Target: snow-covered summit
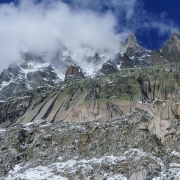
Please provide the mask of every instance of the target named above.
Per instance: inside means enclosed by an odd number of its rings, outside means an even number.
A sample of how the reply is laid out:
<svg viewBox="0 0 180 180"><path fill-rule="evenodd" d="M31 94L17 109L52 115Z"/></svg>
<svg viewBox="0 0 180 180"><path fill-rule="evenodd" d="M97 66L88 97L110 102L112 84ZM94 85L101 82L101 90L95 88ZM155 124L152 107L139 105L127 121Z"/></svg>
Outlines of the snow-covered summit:
<svg viewBox="0 0 180 180"><path fill-rule="evenodd" d="M25 59L20 63L15 63L11 64L8 68L3 71L0 76L0 99L2 100L13 95L14 94L21 92L25 90L31 90L40 86L52 86L60 80L60 75L56 69L49 63L45 62L42 58L31 54L26 53L23 57Z"/></svg>

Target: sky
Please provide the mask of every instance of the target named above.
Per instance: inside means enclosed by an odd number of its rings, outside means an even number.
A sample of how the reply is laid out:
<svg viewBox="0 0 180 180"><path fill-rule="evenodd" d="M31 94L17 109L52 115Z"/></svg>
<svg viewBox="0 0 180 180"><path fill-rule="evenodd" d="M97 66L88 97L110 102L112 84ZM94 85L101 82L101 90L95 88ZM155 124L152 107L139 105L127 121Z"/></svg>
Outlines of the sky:
<svg viewBox="0 0 180 180"><path fill-rule="evenodd" d="M164 43L168 40L173 33L179 31L180 25L180 13L179 15L180 0L169 1L171 0L13 0L0 0L0 60L1 64L0 71L10 63L19 59L22 52L31 51L40 54L46 52L51 59L61 46L65 46L75 53L81 54L80 47L83 43L102 51L107 48L112 54L118 51L119 38L126 42L130 33L134 33L136 36L139 44L144 47L151 50L160 49Z"/></svg>

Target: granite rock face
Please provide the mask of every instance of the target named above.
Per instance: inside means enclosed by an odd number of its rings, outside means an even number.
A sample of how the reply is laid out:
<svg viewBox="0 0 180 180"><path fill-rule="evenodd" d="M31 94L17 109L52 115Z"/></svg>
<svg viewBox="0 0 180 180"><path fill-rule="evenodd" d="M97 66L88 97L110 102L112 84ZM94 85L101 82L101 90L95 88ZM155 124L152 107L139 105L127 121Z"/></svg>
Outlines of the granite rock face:
<svg viewBox="0 0 180 180"><path fill-rule="evenodd" d="M178 33L174 33L170 39L171 40L168 40L164 46L162 48L162 52L164 60L171 63L172 62L179 62L180 60L179 58L180 54L180 34Z"/></svg>
<svg viewBox="0 0 180 180"><path fill-rule="evenodd" d="M137 69L128 69L119 71L115 73L104 76L96 77L94 79L86 78L73 81L64 81L52 87L47 86L17 94L5 101L0 101L0 115L1 127L8 127L14 124L32 122L38 119L45 119L51 122L57 122L64 120L71 122L75 122L90 121L94 119L102 119L104 120L116 118L127 113L132 109L137 107L148 111L154 118L152 125L152 131L160 135L164 134L171 120L180 118L179 105L180 100L179 95L179 81L180 75L178 69L179 64L175 64L165 65L161 67L156 67Z"/></svg>
<svg viewBox="0 0 180 180"><path fill-rule="evenodd" d="M80 66L75 65L77 64L74 64L70 65L67 69L65 76L65 81L73 79L79 79L84 78L84 75L81 68L80 67Z"/></svg>
<svg viewBox="0 0 180 180"><path fill-rule="evenodd" d="M153 50L152 57L152 65L155 66L163 65L164 61L165 63L163 56L161 52L157 50L155 50L154 52Z"/></svg>

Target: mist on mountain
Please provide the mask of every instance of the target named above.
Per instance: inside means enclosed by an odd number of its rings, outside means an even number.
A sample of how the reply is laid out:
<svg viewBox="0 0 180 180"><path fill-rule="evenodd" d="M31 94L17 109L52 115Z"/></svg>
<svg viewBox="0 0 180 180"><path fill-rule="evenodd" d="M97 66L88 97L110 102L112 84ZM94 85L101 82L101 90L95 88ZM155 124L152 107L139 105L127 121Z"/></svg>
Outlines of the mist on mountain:
<svg viewBox="0 0 180 180"><path fill-rule="evenodd" d="M76 61L83 61L83 57L88 52L83 50L85 46L92 50L93 54L98 53L108 52L109 56L120 51L119 40L121 36L120 34L116 34L114 30L117 22L115 17L110 11L102 15L90 10L73 10L65 3L58 1L52 1L48 3L44 1L38 4L28 0L29 1L22 1L15 5L14 3L6 4L2 4L0 7L0 47L1 51L0 56L0 60L1 64L0 71L7 67L10 63L20 61L22 53L30 51L38 55L43 54L45 59L48 61L54 61L55 58L59 65L62 63L60 56L56 57L62 49L66 49L74 57L76 57Z"/></svg>

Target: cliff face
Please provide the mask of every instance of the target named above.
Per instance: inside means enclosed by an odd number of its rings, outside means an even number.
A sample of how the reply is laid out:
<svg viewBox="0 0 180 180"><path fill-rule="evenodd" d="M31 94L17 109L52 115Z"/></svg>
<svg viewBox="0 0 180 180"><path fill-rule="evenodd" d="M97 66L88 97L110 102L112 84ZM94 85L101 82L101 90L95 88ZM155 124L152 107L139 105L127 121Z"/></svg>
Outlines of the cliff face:
<svg viewBox="0 0 180 180"><path fill-rule="evenodd" d="M58 85L53 87L39 88L35 90L28 91L19 94L0 104L1 109L0 114L1 126L6 127L18 123L27 123L39 119L45 119L51 122L58 122L62 120L65 120L69 122L75 122L90 121L93 119L101 119L103 120L117 118L124 114L128 113L132 109L137 107L148 111L154 118L153 123L150 125L153 132L163 136L172 119L178 119L180 115L179 108L179 77L178 64L172 64L161 67L156 67L141 69L133 69L125 70L104 76L100 76L94 79L88 78L79 80L75 78L74 80L62 82Z"/></svg>
<svg viewBox="0 0 180 180"><path fill-rule="evenodd" d="M174 33L176 34L173 34L169 41L168 40L164 46L163 45L162 52L163 56L166 61L171 62L179 62L180 50L180 34L178 33Z"/></svg>

